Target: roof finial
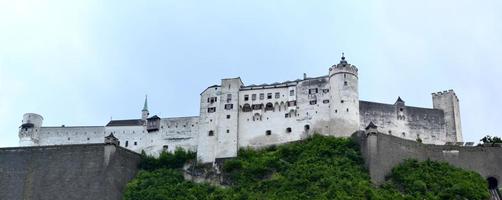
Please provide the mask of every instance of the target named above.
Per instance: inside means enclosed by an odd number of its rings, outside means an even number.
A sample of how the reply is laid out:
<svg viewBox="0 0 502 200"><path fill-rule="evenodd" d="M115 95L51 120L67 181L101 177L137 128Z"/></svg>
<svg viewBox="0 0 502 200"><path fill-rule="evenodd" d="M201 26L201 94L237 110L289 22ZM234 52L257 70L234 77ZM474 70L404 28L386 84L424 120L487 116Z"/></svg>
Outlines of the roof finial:
<svg viewBox="0 0 502 200"><path fill-rule="evenodd" d="M342 63L345 67L346 64L348 64L346 60L345 59L344 52L342 52L342 56L340 62L341 65Z"/></svg>
<svg viewBox="0 0 502 200"><path fill-rule="evenodd" d="M148 111L147 97L147 95L145 95L145 98L144 107L142 111Z"/></svg>

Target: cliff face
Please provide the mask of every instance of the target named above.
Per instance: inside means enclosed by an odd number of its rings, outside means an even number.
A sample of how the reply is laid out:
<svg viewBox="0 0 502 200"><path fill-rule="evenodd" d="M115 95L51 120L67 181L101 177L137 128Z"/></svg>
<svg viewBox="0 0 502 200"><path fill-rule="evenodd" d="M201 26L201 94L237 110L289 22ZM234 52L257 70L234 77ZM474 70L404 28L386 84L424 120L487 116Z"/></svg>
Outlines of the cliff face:
<svg viewBox="0 0 502 200"><path fill-rule="evenodd" d="M7 199L11 200L24 199L56 200L79 199L94 199L117 200L122 198L122 194L127 182L134 178L140 158L140 155L123 148L107 144L89 144L83 145L45 146L35 147L13 148L4 148L0 149L0 199Z"/></svg>

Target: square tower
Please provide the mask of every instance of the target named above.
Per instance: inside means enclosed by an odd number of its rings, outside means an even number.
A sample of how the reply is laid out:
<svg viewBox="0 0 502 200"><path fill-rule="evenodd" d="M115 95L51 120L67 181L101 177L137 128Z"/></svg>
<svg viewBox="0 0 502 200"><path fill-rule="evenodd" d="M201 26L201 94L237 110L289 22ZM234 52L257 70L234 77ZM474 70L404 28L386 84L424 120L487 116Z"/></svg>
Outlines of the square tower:
<svg viewBox="0 0 502 200"><path fill-rule="evenodd" d="M439 109L444 111L445 124L446 136L446 142L462 142L463 140L459 107L459 100L458 98L453 90L447 90L449 91L438 92L432 94L433 102L433 109Z"/></svg>

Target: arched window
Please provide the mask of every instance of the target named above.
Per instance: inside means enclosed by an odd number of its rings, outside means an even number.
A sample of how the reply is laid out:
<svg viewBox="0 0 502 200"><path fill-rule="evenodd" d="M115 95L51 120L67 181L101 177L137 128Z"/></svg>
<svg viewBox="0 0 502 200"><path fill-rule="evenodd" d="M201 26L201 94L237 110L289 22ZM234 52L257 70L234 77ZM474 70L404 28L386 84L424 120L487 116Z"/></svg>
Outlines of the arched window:
<svg viewBox="0 0 502 200"><path fill-rule="evenodd" d="M259 121L257 120L261 121L262 120L262 116L258 113L255 113L253 117L253 121Z"/></svg>
<svg viewBox="0 0 502 200"><path fill-rule="evenodd" d="M212 130L210 130L208 134L208 136L214 136L214 131Z"/></svg>
<svg viewBox="0 0 502 200"><path fill-rule="evenodd" d="M242 108L242 111L245 112L251 112L252 110L250 104L244 104Z"/></svg>
<svg viewBox="0 0 502 200"><path fill-rule="evenodd" d="M293 128L290 127L286 128L286 132L289 133L293 132L292 131L292 129Z"/></svg>
<svg viewBox="0 0 502 200"><path fill-rule="evenodd" d="M274 111L274 108L272 103L267 103L265 107L265 111Z"/></svg>
<svg viewBox="0 0 502 200"><path fill-rule="evenodd" d="M304 126L305 131L308 132L310 129L310 124L309 126L308 124Z"/></svg>

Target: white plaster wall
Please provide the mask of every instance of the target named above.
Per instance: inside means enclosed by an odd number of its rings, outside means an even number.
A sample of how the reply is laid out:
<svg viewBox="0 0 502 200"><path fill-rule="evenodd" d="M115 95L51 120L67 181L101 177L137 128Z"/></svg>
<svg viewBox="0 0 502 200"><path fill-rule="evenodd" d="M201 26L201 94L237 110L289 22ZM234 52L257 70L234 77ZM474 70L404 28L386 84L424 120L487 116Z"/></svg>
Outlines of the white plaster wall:
<svg viewBox="0 0 502 200"><path fill-rule="evenodd" d="M40 127L39 140L38 145L42 146L49 145L79 144L98 143L103 143L105 135L105 130L103 126L79 126L75 127Z"/></svg>
<svg viewBox="0 0 502 200"><path fill-rule="evenodd" d="M219 105L217 111L218 116L217 117L218 125L216 129L215 136L217 139L217 143L215 155L218 158L224 158L233 157L237 156L238 146L238 135L239 103L239 91L242 85L242 81L238 78L231 79L222 79L220 98ZM231 109L226 109L224 105L231 105L234 107Z"/></svg>
<svg viewBox="0 0 502 200"><path fill-rule="evenodd" d="M219 117L217 113L208 113L207 109L210 107L214 107L218 109L220 99L221 89L218 85L218 87L212 87L208 88L201 94L200 109L199 128L199 132L197 150L197 156L198 160L205 163L214 161L215 157L217 141L217 137L215 136L218 131L218 122ZM211 103L207 102L207 99L211 97L217 97L219 102ZM213 131L215 135L212 136L208 135L209 131Z"/></svg>
<svg viewBox="0 0 502 200"><path fill-rule="evenodd" d="M332 123L331 124L334 135L347 137L351 135L356 131L358 131L360 126L359 117L358 75L351 71L352 67L349 63L346 67L340 67L340 63L337 67L333 67L330 71L331 99L331 115ZM348 85L344 85L346 81Z"/></svg>

